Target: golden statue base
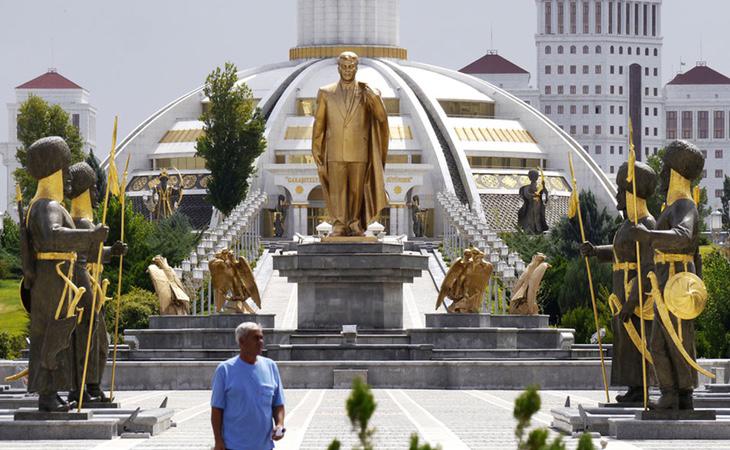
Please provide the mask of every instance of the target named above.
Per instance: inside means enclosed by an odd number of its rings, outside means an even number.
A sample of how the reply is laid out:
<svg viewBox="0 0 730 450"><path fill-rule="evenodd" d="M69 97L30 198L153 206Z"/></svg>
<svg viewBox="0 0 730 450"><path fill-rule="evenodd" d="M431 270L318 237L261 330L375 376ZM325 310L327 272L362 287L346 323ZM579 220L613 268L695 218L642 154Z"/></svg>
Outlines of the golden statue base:
<svg viewBox="0 0 730 450"><path fill-rule="evenodd" d="M379 242L377 236L328 236L321 238L321 243L375 243Z"/></svg>

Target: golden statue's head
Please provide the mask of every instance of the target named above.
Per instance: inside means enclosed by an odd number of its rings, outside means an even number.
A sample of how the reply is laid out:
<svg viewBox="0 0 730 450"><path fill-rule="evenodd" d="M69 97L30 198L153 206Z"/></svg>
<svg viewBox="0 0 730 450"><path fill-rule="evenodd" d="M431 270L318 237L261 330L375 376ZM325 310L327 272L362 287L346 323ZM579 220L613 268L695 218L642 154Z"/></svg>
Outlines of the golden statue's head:
<svg viewBox="0 0 730 450"><path fill-rule="evenodd" d="M359 59L358 55L353 52L349 51L345 51L339 55L338 60L338 71L340 75L342 81L349 83L354 81L358 68Z"/></svg>

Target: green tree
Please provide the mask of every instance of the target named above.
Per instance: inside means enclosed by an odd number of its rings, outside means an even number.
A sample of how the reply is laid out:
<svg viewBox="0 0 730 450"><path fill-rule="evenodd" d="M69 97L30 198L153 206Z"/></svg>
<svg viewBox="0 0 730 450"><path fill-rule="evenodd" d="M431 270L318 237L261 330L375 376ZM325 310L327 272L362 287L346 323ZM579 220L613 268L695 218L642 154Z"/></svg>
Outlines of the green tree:
<svg viewBox="0 0 730 450"><path fill-rule="evenodd" d="M730 230L730 176L725 176L723 183L723 193L721 199L722 209L723 217L722 215L723 225L724 230Z"/></svg>
<svg viewBox="0 0 730 450"><path fill-rule="evenodd" d="M17 120L17 127L18 139L21 145L16 151L16 158L21 166L14 171L15 181L20 185L24 200L26 204L34 195L37 183L27 172L25 168L27 160L27 148L38 139L49 136L58 136L64 139L71 149L72 155L72 163L84 161L86 157L83 151L83 142L77 128L71 124L68 114L59 105L49 105L46 101L39 97L31 94L27 100L20 105Z"/></svg>
<svg viewBox="0 0 730 450"><path fill-rule="evenodd" d="M14 221L7 213L2 218L3 226L0 235L0 279L13 278L18 279L22 277L22 268L20 258L20 235L19 224Z"/></svg>
<svg viewBox="0 0 730 450"><path fill-rule="evenodd" d="M727 281L730 277L730 261L718 251L716 250L703 259L703 277L708 293L708 299L704 310L696 322L698 333L698 355L709 358L727 358L730 354L730 314L730 285Z"/></svg>
<svg viewBox="0 0 730 450"><path fill-rule="evenodd" d="M354 429L356 429L360 443L360 449L365 450L373 450L372 437L376 429L368 427L369 422L377 406L370 388L363 380L358 377L353 380L351 393L346 402L346 408L348 416Z"/></svg>
<svg viewBox="0 0 730 450"><path fill-rule="evenodd" d="M135 286L150 290L154 289L146 272L147 267L151 262L151 258L155 255L151 255L148 246L148 239L154 231L155 224L146 220L142 214L135 212L129 200L125 204L125 233L124 240L128 246L128 250L123 262L122 294L128 292ZM116 197L110 195L107 217L107 224L110 230L107 240L107 245L120 239L121 223L121 204ZM110 294L116 292L118 276L118 259L114 258L111 263L104 265L104 277L110 280ZM97 209L97 222L101 222L101 214L102 204Z"/></svg>
<svg viewBox="0 0 730 450"><path fill-rule="evenodd" d="M209 108L205 110L200 119L204 124L204 134L197 139L197 155L205 159L207 168L212 174L207 187L209 202L226 216L244 199L248 189L249 176L254 172L253 162L264 151L266 144L263 134L265 127L265 120L260 110L255 108L252 92L246 84L238 81L236 65L227 62L222 70L220 66L208 75L203 92L210 100Z"/></svg>

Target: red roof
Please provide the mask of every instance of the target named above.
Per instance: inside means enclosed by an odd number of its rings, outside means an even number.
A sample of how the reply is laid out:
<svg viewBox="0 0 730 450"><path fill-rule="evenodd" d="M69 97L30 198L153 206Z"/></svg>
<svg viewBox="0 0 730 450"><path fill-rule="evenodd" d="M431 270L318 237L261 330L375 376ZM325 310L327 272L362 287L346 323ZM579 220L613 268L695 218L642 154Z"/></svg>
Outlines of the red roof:
<svg viewBox="0 0 730 450"><path fill-rule="evenodd" d="M704 65L699 65L684 73L679 74L671 81L667 84L672 85L723 85L730 84L730 78Z"/></svg>
<svg viewBox="0 0 730 450"><path fill-rule="evenodd" d="M479 59L459 70L459 72L470 74L529 74L527 71L494 52L490 52Z"/></svg>
<svg viewBox="0 0 730 450"><path fill-rule="evenodd" d="M84 89L75 83L59 74L55 70L50 70L42 75L16 87L16 89Z"/></svg>

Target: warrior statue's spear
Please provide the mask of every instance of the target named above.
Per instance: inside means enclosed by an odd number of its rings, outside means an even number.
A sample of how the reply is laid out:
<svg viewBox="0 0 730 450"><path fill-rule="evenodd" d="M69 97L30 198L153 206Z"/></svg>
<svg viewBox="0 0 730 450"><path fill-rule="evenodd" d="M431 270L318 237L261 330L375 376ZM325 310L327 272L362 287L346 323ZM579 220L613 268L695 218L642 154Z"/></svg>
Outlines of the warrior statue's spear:
<svg viewBox="0 0 730 450"><path fill-rule="evenodd" d="M585 262L590 291L597 339L598 343L602 376L607 402L610 402L604 355L598 317L597 306L589 260L588 256L585 256ZM574 218L577 214L578 218L582 242L586 241L585 233L582 219L582 215L579 202L579 197L572 159L572 153L569 153L568 156L572 182L573 191L571 195L570 205L568 214L570 218Z"/></svg>
<svg viewBox="0 0 730 450"><path fill-rule="evenodd" d="M90 350L95 318L97 295L98 289L93 289L91 310L90 313L90 320L81 384L79 394L78 411L80 412L82 408ZM112 182L118 185L116 177L116 173L111 173L114 166L115 151L117 138L117 127L118 117L115 116L110 157L111 162L104 196L104 200L102 214L102 225L106 225L106 220L108 209L108 203L110 190ZM96 263L92 276L98 286L102 270L101 266L104 243L103 240L99 245Z"/></svg>
<svg viewBox="0 0 730 450"><path fill-rule="evenodd" d="M643 283L641 269L640 243L637 239L635 243L636 259L637 282L639 305L640 328L642 347L641 345L642 363L642 376L643 406L646 411L648 408L647 376L646 371L646 345L644 315L643 288L642 283ZM632 203L634 213L633 218L634 225L638 226L639 222L637 200L637 194L635 170L636 157L633 139L633 128L631 119L629 119L629 146L627 182L632 184Z"/></svg>
<svg viewBox="0 0 730 450"><path fill-rule="evenodd" d="M120 311L121 299L121 293L123 270L124 253L119 258L118 279L116 294L115 315L114 344L112 363L111 385L109 399L113 401L115 382L115 376L118 345L118 332ZM120 188L121 224L120 241L124 243L125 225L125 212L126 186L128 170L131 155L128 155L125 165Z"/></svg>

